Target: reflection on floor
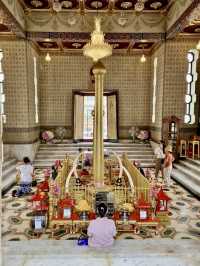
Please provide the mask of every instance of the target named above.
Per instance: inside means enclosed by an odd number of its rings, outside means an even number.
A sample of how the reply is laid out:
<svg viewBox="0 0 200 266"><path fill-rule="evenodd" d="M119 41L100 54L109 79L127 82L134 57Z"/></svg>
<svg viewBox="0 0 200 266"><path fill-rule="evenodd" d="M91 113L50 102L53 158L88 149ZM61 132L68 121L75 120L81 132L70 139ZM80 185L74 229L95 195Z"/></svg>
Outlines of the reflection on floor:
<svg viewBox="0 0 200 266"><path fill-rule="evenodd" d="M167 227L160 226L157 233L145 228L138 234L126 233L118 234L117 239L135 239L158 238L185 239L200 239L200 201L177 184L174 181L173 184L167 193L172 199L170 206L171 225ZM7 240L14 241L32 239L36 237L30 227L30 221L32 214L31 206L26 197L20 198L11 198L12 190L17 188L13 188L2 198L2 210L3 214L2 221L2 239ZM78 235L73 235L67 234L64 230L60 229L54 234L54 239L70 240L78 238ZM47 228L46 232L37 237L40 239L51 239L51 232ZM36 169L36 174L38 182L43 181L43 173L41 169Z"/></svg>

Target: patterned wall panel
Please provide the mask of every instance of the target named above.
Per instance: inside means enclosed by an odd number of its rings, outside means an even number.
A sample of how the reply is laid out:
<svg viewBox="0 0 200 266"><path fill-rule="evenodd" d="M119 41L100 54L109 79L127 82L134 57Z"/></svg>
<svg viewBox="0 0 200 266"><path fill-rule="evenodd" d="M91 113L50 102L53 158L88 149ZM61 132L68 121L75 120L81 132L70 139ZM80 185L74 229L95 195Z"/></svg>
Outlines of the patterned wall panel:
<svg viewBox="0 0 200 266"><path fill-rule="evenodd" d="M186 90L186 76L188 65L186 57L187 53L190 49L194 49L196 47L197 41L189 40L179 40L175 41L168 41L166 44L166 58L165 77L165 81L164 88L165 86L163 101L163 116L167 116L174 115L182 119L182 127L194 127L197 125L188 126L183 123L185 111L185 99L184 101ZM197 113L199 100L197 98L196 109L196 115ZM198 82L197 84L197 91L199 91ZM200 74L200 69L196 71ZM199 63L198 66L199 68Z"/></svg>
<svg viewBox="0 0 200 266"><path fill-rule="evenodd" d="M155 51L152 57L152 81L153 79L153 60L156 56L158 59L158 70L157 74L158 84L156 98L156 119L155 123L151 123L151 127L152 137L157 140L161 139L162 125L162 118L168 116L174 115L182 119L180 136L186 138L192 135L196 134L196 130L197 124L191 125L184 124L183 122L185 111L185 103L186 83L187 61L186 57L189 50L196 47L197 41L180 39L176 41L167 41L167 43L162 45L159 49ZM200 79L200 74L196 85L197 99L195 109L196 117L196 121L198 122L199 109ZM152 116L152 101L153 89L152 87L151 97L150 112ZM197 72L200 73L200 60L197 66ZM187 131L185 129L186 127Z"/></svg>
<svg viewBox="0 0 200 266"><path fill-rule="evenodd" d="M61 125L69 127L72 126L72 89L88 89L89 71L92 64L90 60L81 56L52 56L52 59L50 63L46 63L43 56L40 60L41 64L40 83L41 89L40 98L41 126L44 128L50 126L57 126ZM150 69L150 57L145 64L140 63L140 56L134 56L130 57L126 56L115 56L103 60L107 71L105 79L105 89L115 89L119 90L119 119L120 137L128 137L128 129L133 125L149 126L149 105Z"/></svg>
<svg viewBox="0 0 200 266"><path fill-rule="evenodd" d="M4 127L4 133L3 138L5 143L25 143L32 142L38 138L39 128L35 129L35 127L38 127L38 124L35 124L35 108L34 99L33 66L33 55L37 56L36 52L33 49L28 42L22 41L1 41L0 46L3 50L4 55L3 64L3 68L5 76L5 84L4 84L6 99L5 106L5 110L7 121Z"/></svg>

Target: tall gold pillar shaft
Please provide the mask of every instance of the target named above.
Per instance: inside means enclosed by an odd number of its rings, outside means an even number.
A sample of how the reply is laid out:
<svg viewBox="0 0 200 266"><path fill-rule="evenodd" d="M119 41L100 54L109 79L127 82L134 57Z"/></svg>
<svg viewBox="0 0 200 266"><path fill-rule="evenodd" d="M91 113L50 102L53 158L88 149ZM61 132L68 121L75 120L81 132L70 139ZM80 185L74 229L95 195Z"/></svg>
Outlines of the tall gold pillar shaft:
<svg viewBox="0 0 200 266"><path fill-rule="evenodd" d="M96 187L100 188L104 186L104 145L103 130L104 132L103 125L103 88L104 76L106 72L106 70L104 66L101 62L97 62L94 66L93 68L93 72L95 77L95 105L94 126L94 131L93 148L94 146L93 163L94 171L93 171Z"/></svg>

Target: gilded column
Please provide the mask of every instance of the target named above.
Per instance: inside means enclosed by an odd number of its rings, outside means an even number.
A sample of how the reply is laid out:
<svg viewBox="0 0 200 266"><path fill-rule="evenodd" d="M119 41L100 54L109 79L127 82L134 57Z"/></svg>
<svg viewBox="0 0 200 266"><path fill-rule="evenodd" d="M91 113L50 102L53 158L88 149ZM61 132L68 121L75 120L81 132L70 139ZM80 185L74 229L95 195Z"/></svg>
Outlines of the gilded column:
<svg viewBox="0 0 200 266"><path fill-rule="evenodd" d="M104 186L104 147L103 130L104 132L103 125L103 88L104 76L106 72L106 70L104 66L101 62L97 62L94 66L93 68L93 72L95 77L95 105L94 126L94 133L93 146L94 150L93 157L93 163L94 171L93 171L95 183L97 188L100 188Z"/></svg>

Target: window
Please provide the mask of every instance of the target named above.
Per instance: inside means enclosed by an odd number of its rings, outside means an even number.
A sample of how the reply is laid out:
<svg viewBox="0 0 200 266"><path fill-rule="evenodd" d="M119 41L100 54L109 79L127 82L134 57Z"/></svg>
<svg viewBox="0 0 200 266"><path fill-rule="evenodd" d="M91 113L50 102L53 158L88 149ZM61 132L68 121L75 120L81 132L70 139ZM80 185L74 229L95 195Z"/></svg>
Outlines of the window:
<svg viewBox="0 0 200 266"><path fill-rule="evenodd" d="M36 57L33 58L34 64L34 80L35 96L35 122L38 123L39 123L39 119L38 108L38 88L37 73L37 62Z"/></svg>
<svg viewBox="0 0 200 266"><path fill-rule="evenodd" d="M157 79L157 58L158 57L154 58L154 71L153 86L153 97L152 106L153 104L152 113L152 123L155 123L155 119L156 105L156 95Z"/></svg>
<svg viewBox="0 0 200 266"><path fill-rule="evenodd" d="M195 49L192 49L187 53L188 69L186 77L187 87L185 98L186 107L186 111L184 119L184 122L187 124L194 124L195 122L195 113L196 93L196 83L197 79L196 64L199 56L199 52Z"/></svg>

